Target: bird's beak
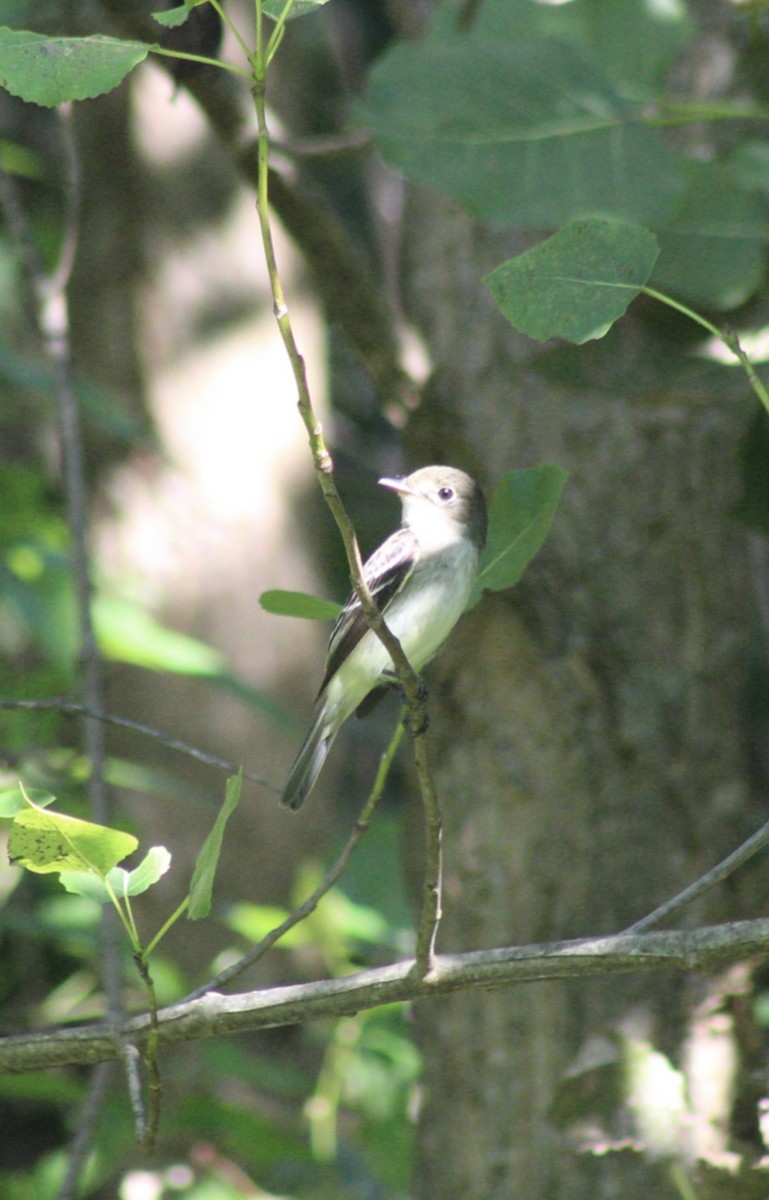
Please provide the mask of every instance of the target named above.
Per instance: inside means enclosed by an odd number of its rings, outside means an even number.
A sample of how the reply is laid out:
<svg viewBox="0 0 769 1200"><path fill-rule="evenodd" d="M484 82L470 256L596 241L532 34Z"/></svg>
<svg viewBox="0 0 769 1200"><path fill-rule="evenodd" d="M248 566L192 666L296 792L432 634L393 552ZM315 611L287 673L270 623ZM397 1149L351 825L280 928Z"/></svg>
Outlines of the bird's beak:
<svg viewBox="0 0 769 1200"><path fill-rule="evenodd" d="M414 490L407 485L405 479L393 478L383 478L377 481L379 485L386 487L402 495L415 495Z"/></svg>

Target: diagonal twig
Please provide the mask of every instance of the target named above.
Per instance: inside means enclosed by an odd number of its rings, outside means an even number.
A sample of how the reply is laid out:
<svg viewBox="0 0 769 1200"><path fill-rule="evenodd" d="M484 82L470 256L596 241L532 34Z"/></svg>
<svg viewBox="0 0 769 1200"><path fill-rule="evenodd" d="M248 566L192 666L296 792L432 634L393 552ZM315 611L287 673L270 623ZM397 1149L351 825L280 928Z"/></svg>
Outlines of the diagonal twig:
<svg viewBox="0 0 769 1200"><path fill-rule="evenodd" d="M624 930L622 934L633 934L645 931L728 877L739 867L769 843L769 821L738 848L713 868L682 891Z"/></svg>
<svg viewBox="0 0 769 1200"><path fill-rule="evenodd" d="M414 734L414 754L425 816L426 838L426 858L424 890L418 923L416 970L422 976L429 971L441 910L441 813L430 770L426 740L426 692L419 677L412 667L398 639L389 628L367 584L354 527L339 496L333 474L333 464L310 393L305 364L296 342L276 260L270 213L270 185L269 159L271 146L266 114L265 89L268 50L263 41L261 2L257 0L257 21L253 95L257 122L257 207L264 254L273 301L274 315L296 383L298 411L306 430L318 482L325 500L337 525L347 557L351 580L368 627L380 640L392 662L407 704L409 725Z"/></svg>
<svg viewBox="0 0 769 1200"><path fill-rule="evenodd" d="M73 716L86 716L101 722L130 730L157 742L167 748L190 757L203 764L236 775L240 769L238 765L200 749L143 723L105 711L91 709L86 705L56 697L28 699L0 699L0 709L37 710L55 710ZM282 789L276 785L256 775L244 770L243 774L245 778L278 795Z"/></svg>
<svg viewBox="0 0 769 1200"><path fill-rule="evenodd" d="M90 1158L97 1125L104 1107L106 1096L113 1073L113 1062L105 1061L98 1064L92 1072L86 1096L79 1113L77 1129L69 1145L67 1167L61 1184L57 1193L56 1200L74 1200L80 1193L80 1180Z"/></svg>
<svg viewBox="0 0 769 1200"><path fill-rule="evenodd" d="M404 732L403 725L399 723L387 748L383 754L371 792L340 855L316 888L309 897L235 963L224 969L209 981L186 996L184 1002L196 999L223 986L255 963L290 930L313 913L318 904L343 874L353 852L369 828L393 761Z"/></svg>

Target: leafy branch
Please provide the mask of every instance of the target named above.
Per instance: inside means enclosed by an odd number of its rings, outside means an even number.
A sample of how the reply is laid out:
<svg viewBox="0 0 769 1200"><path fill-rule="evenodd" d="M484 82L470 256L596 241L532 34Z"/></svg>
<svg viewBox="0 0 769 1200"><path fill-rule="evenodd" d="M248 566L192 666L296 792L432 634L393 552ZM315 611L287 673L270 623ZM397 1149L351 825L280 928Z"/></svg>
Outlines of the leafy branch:
<svg viewBox="0 0 769 1200"><path fill-rule="evenodd" d="M682 313L722 343L734 356L763 407L769 414L769 394L734 331L724 330L687 305L647 284L660 249L655 234L642 226L622 221L587 218L572 220L558 232L522 254L499 265L484 279L505 317L520 331L540 341L560 337L578 344L604 336L613 323L623 315L632 301L641 293Z"/></svg>

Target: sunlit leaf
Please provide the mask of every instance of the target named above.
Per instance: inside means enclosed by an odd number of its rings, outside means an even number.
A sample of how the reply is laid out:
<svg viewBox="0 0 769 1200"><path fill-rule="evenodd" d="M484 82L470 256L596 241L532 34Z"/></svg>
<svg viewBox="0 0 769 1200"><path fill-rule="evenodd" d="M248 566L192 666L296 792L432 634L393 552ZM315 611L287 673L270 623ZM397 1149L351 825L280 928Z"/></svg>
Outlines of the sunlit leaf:
<svg viewBox="0 0 769 1200"><path fill-rule="evenodd" d="M189 890L190 902L187 914L189 919L194 920L207 916L210 910L213 885L226 824L239 801L242 787L243 773L241 768L238 775L228 778L225 799L212 828L199 853L196 862Z"/></svg>
<svg viewBox="0 0 769 1200"><path fill-rule="evenodd" d="M138 840L130 834L49 810L30 805L15 817L9 836L8 854L11 862L36 873L91 870L104 876L138 846Z"/></svg>
<svg viewBox="0 0 769 1200"><path fill-rule="evenodd" d="M340 887L332 887L323 897L316 908L306 919L305 924L311 933L312 941L322 953L329 969L336 975L350 968L352 943L364 943L384 945L390 943L392 932L385 916L369 905L357 902L345 894ZM318 863L306 862L297 873L294 892L295 903L300 903L317 888L322 878L322 871Z"/></svg>
<svg viewBox="0 0 769 1200"><path fill-rule="evenodd" d="M508 473L499 482L490 504L488 541L481 558L479 576L467 607L474 607L485 590L497 591L512 587L520 578L528 564L540 548L552 523L567 473L559 466L542 466Z"/></svg>
<svg viewBox="0 0 769 1200"><path fill-rule="evenodd" d="M260 605L265 611L275 614L317 620L334 620L339 616L340 606L330 601L300 592L274 589L263 592L259 598Z"/></svg>
<svg viewBox="0 0 769 1200"><path fill-rule="evenodd" d="M115 88L134 67L145 59L149 51L149 45L97 35L85 38L52 36L0 27L0 86L26 101L45 106L54 106L70 101L96 97Z"/></svg>
<svg viewBox="0 0 769 1200"><path fill-rule="evenodd" d="M113 659L156 670L163 670L192 675L219 675L223 670L223 659L218 651L192 637L164 627L144 607L130 600L101 593L96 597L93 608L94 622L100 647L105 655Z"/></svg>
<svg viewBox="0 0 769 1200"><path fill-rule="evenodd" d="M643 227L625 222L586 219L572 221L557 233L526 252L502 264L486 277L485 282L510 323L532 338L543 341L553 337L562 337L579 344L602 336L625 311L649 278L658 254L658 246L654 235Z"/></svg>
<svg viewBox="0 0 769 1200"><path fill-rule="evenodd" d="M0 792L0 818L13 818L20 812L27 808L30 800L40 808L46 808L55 801L56 797L42 789L20 786Z"/></svg>
<svg viewBox="0 0 769 1200"><path fill-rule="evenodd" d="M135 869L130 871L120 867L116 867L109 871L106 877L106 882L92 872L68 871L62 875L62 883L67 891L104 903L111 900L110 892L107 885L119 899L138 895L146 891L164 875L170 866L171 856L166 847L156 846L149 850L142 861Z"/></svg>
<svg viewBox="0 0 769 1200"><path fill-rule="evenodd" d="M51 170L43 156L30 147L6 138L0 138L0 169L11 175L42 181L51 182Z"/></svg>
<svg viewBox="0 0 769 1200"><path fill-rule="evenodd" d="M288 910L270 905L259 905L244 902L231 905L224 921L228 927L252 943L257 943L287 918ZM287 948L307 944L310 940L310 934L303 923L299 923L288 931L280 940L280 945Z"/></svg>

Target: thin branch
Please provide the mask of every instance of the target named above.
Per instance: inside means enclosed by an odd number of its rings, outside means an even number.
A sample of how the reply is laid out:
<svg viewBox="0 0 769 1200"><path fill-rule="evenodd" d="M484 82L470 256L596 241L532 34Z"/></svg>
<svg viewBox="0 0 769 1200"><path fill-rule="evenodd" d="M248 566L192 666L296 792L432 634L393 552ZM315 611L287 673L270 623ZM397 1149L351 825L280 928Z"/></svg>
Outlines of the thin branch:
<svg viewBox="0 0 769 1200"><path fill-rule="evenodd" d="M74 1200L80 1193L79 1182L90 1156L98 1122L102 1112L106 1095L113 1072L113 1063L105 1061L97 1064L89 1080L88 1092L79 1112L77 1128L69 1147L66 1171L61 1185L57 1193L56 1200Z"/></svg>
<svg viewBox="0 0 769 1200"><path fill-rule="evenodd" d="M290 158L306 159L339 157L349 155L357 155L371 146L371 136L366 129L351 130L333 135L306 138L292 137L288 140L273 138L272 143L273 149L278 153Z"/></svg>
<svg viewBox="0 0 769 1200"><path fill-rule="evenodd" d="M66 197L61 259L55 272L48 275L12 179L2 173L0 200L8 223L16 237L22 268L22 279L43 351L52 368L59 427L60 450L71 545L70 555L79 630L79 681L84 708L99 711L103 708L103 670L92 620L92 588L88 547L88 510L82 438L72 369L67 288L76 245L80 188L79 166L68 115L60 109L61 143L65 157L64 186ZM102 724L87 715L83 722L84 749L89 768L87 787L90 811L95 822L109 823L110 805L105 781L106 749ZM102 1070L92 1079L64 1182L64 1195L75 1193L95 1135L96 1116L107 1080ZM115 916L105 908L100 925L100 960L109 1017L114 1021L122 1020L121 973Z"/></svg>
<svg viewBox="0 0 769 1200"><path fill-rule="evenodd" d="M718 327L700 313L668 295L645 285L640 290L650 297L672 308L702 327L724 345L735 357L744 371L751 387L766 411L769 415L769 392L757 374L749 357L742 347L736 331Z"/></svg>
<svg viewBox="0 0 769 1200"><path fill-rule="evenodd" d="M442 815L429 764L426 739L419 735L425 731L418 730L414 745L414 754L423 805L425 832L425 861L422 885L422 898L417 924L417 937L414 970L418 977L423 977L431 971L438 927L442 914L441 902L442 890ZM410 712L407 719L412 719Z"/></svg>
<svg viewBox="0 0 769 1200"><path fill-rule="evenodd" d="M249 82L251 78L250 72L219 59L175 49L167 48L156 42L148 47L151 53L174 60L181 60L226 71Z"/></svg>
<svg viewBox="0 0 769 1200"><path fill-rule="evenodd" d="M420 979L414 972L414 959L344 977L233 995L214 993L158 1011L157 1030L159 1049L173 1043L238 1032L297 1024L323 1018L334 1018L389 1003L413 1001L465 990L556 979L574 979L640 970L708 970L769 953L769 918L687 930L580 939L572 941L435 956L430 974ZM126 1041L144 1046L153 1030L148 1014L119 1023L98 1024L0 1039L0 1071L20 1072L119 1059Z"/></svg>
<svg viewBox="0 0 769 1200"><path fill-rule="evenodd" d="M297 389L297 406L306 430L318 481L325 500L335 520L345 548L352 584L369 628L379 639L391 659L408 707L408 723L414 735L414 755L425 815L426 853L424 892L418 923L416 971L423 975L429 971L441 912L441 813L429 765L427 746L423 736L427 728L426 691L419 677L412 667L398 639L389 628L367 584L354 527L339 496L333 474L333 465L310 394L304 360L297 346L275 256L269 205L269 169L270 137L267 125L265 91L265 57L260 24L261 0L256 0L257 16L254 98L258 132L257 143L258 166L257 205L264 252L273 300L274 314L294 376Z"/></svg>
<svg viewBox="0 0 769 1200"><path fill-rule="evenodd" d="M319 902L335 884L345 871L351 855L369 828L393 761L404 732L403 725L399 723L386 750L381 757L379 766L372 790L339 857L310 896L243 956L239 960L223 970L209 981L185 997L185 1001L196 999L223 986L258 961L289 931L314 912Z"/></svg>
<svg viewBox="0 0 769 1200"><path fill-rule="evenodd" d="M144 1140L147 1122L143 1099L140 1069L140 1055L136 1046L129 1042L122 1042L120 1056L123 1063L129 1099L134 1119L135 1133L137 1144L141 1145Z"/></svg>
<svg viewBox="0 0 769 1200"><path fill-rule="evenodd" d="M0 709L49 710L59 711L66 715L89 717L101 722L130 730L155 741L167 748L190 757L203 764L232 775L237 774L240 769L238 765L209 753L137 721L104 711L94 710L83 704L68 701L64 698L51 697L36 699L18 699L8 700L0 698ZM281 795L281 788L258 776L244 770L243 774L245 778L276 794Z"/></svg>
<svg viewBox="0 0 769 1200"><path fill-rule="evenodd" d="M769 843L769 821L731 854L685 889L624 930L622 934L635 934L649 929L718 883L722 882L738 868Z"/></svg>

